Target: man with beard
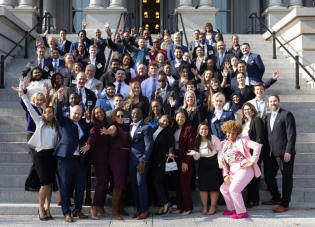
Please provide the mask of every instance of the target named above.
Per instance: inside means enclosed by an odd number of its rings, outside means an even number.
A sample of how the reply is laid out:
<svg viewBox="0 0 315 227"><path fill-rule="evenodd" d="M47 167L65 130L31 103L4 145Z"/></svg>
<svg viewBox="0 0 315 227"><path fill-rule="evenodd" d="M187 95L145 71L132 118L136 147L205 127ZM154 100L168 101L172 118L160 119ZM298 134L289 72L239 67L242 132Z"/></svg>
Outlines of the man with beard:
<svg viewBox="0 0 315 227"><path fill-rule="evenodd" d="M38 57L34 60L32 60L28 63L23 71L22 71L20 76L26 77L29 72L34 69L32 68L38 67L42 70L43 74L43 76L42 74L43 79L48 79L49 75L50 77L50 72L53 72L53 66L51 62L47 59L45 59L45 47L41 46L38 46L36 52Z"/></svg>
<svg viewBox="0 0 315 227"><path fill-rule="evenodd" d="M129 95L130 90L130 86L125 83L124 80L126 78L125 71L124 69L118 69L115 74L116 82L114 84L117 89L116 90L116 94L120 94L123 95L124 99L128 97Z"/></svg>
<svg viewBox="0 0 315 227"><path fill-rule="evenodd" d="M64 55L64 59L65 65L60 65L62 66L57 67L56 73L59 73L63 75L64 81L66 81L68 77L72 75L73 71L73 67L75 60L75 59L72 53L68 53Z"/></svg>
<svg viewBox="0 0 315 227"><path fill-rule="evenodd" d="M120 64L118 59L115 58L111 60L110 68L111 70L103 74L99 80L103 83L103 86L106 87L106 85L110 83L114 83L116 81L115 76L117 70L120 69Z"/></svg>
<svg viewBox="0 0 315 227"><path fill-rule="evenodd" d="M177 79L181 78L180 77L179 72L178 74L178 69L180 65L185 64L189 67L188 68L189 79L191 79L193 78L193 74L191 72L191 64L188 62L184 61L182 57L183 57L183 48L181 46L177 46L174 48L174 52L175 60L171 61L171 70L172 68L171 75L172 75Z"/></svg>
<svg viewBox="0 0 315 227"><path fill-rule="evenodd" d="M264 205L280 205L271 211L278 213L284 212L289 210L289 202L290 204L293 185L293 169L296 151L295 149L296 141L296 125L294 117L292 113L281 108L280 107L280 99L278 95L274 94L269 96L268 101L272 112L267 115L265 122L265 126L268 144L266 149L269 151L264 159L264 170L265 180L269 191L272 197L271 200L261 203ZM279 191L276 178L279 167L282 174L282 198Z"/></svg>
<svg viewBox="0 0 315 227"><path fill-rule="evenodd" d="M86 66L85 74L87 75L87 80L85 86L85 88L87 88L94 92L97 95L101 90L102 92L103 87L102 83L98 80L95 78L96 70L95 66L91 64L90 64Z"/></svg>
<svg viewBox="0 0 315 227"><path fill-rule="evenodd" d="M106 112L115 108L114 103L114 96L116 92L115 85L112 83L110 83L106 85L106 87L102 93L102 95L104 91L104 95L101 96L100 94L98 97L98 99L96 103L96 107L100 107L104 109L105 111Z"/></svg>
<svg viewBox="0 0 315 227"><path fill-rule="evenodd" d="M175 60L175 48L178 46L182 47L182 51L183 53L188 52L189 52L187 47L183 45L181 45L181 42L182 38L180 33L178 32L177 31L174 35L174 44L170 45L167 52L167 58L171 61Z"/></svg>
<svg viewBox="0 0 315 227"><path fill-rule="evenodd" d="M193 53L192 55L193 59L197 58L197 56L196 51L198 46L199 46L203 48L204 52L204 56L208 57L206 58L211 58L212 55L214 55L214 50L212 46L207 44L206 42L206 38L204 33L200 33L199 36L199 45L196 47L194 48Z"/></svg>
<svg viewBox="0 0 315 227"><path fill-rule="evenodd" d="M90 46L91 46L91 42L88 38L87 40L86 33L86 31L84 30L80 30L78 33L79 39L81 43L82 41L85 45L87 49L86 51L88 51ZM77 50L77 45L78 47L79 42L74 42L76 43L72 43L70 47L70 51L68 52L72 53Z"/></svg>

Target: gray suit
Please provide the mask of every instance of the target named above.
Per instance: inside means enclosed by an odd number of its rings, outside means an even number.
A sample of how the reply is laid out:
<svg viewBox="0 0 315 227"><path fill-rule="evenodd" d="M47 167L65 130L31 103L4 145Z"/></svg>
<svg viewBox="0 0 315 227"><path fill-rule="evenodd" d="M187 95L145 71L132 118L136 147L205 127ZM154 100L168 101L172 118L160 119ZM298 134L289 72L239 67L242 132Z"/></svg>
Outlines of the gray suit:
<svg viewBox="0 0 315 227"><path fill-rule="evenodd" d="M128 111L123 109L125 117L125 122L126 124L130 124L132 121L131 117L131 113ZM112 114L114 110L113 109L108 111L107 110L106 115L107 121L110 125L112 124L111 117ZM128 119L130 120L126 120L126 118Z"/></svg>
<svg viewBox="0 0 315 227"><path fill-rule="evenodd" d="M172 98L176 101L175 108L175 112L180 106L180 100L179 95L175 88L172 88L172 87L168 85L165 94L164 99L160 96L159 95L158 99L163 105L163 109L165 114L170 115L171 108L170 104L168 100L170 97L174 97ZM158 88L159 91L161 91L161 88Z"/></svg>
<svg viewBox="0 0 315 227"><path fill-rule="evenodd" d="M109 38L108 40L107 38L108 46L113 49L114 52L115 50L114 58L118 58L121 54L126 53L130 54L127 51L127 50L123 44L121 43L117 43L113 42L111 38Z"/></svg>
<svg viewBox="0 0 315 227"><path fill-rule="evenodd" d="M52 63L47 59L44 59L44 66L42 67L44 75L43 74L43 79L48 79L50 76L50 71L54 71ZM31 60L26 66L23 71L22 71L20 76L26 77L28 73L29 72L34 68L38 66L38 59L34 59L36 60Z"/></svg>
<svg viewBox="0 0 315 227"><path fill-rule="evenodd" d="M195 44L195 40L194 40L190 42L189 41L188 49L191 56L192 56L195 46L196 48ZM199 40L198 43L199 45Z"/></svg>
<svg viewBox="0 0 315 227"><path fill-rule="evenodd" d="M127 43L127 41L123 38L122 40L124 45L129 52L131 53L131 57L133 60L135 64L137 64L136 59L137 61L138 52L139 54L140 49ZM144 49L143 59L142 61L144 65L148 66L149 62L150 59L151 61L151 53L145 50Z"/></svg>

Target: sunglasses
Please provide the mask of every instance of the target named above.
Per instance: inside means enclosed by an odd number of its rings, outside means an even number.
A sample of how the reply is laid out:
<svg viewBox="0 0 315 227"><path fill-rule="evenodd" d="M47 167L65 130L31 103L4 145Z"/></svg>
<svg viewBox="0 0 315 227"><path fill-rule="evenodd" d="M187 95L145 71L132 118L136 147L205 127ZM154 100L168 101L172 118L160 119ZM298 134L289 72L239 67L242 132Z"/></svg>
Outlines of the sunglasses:
<svg viewBox="0 0 315 227"><path fill-rule="evenodd" d="M153 44L156 44L161 42L153 42Z"/></svg>
<svg viewBox="0 0 315 227"><path fill-rule="evenodd" d="M165 82L165 80L158 80L158 82Z"/></svg>
<svg viewBox="0 0 315 227"><path fill-rule="evenodd" d="M124 115L117 115L117 118L124 118L126 116Z"/></svg>

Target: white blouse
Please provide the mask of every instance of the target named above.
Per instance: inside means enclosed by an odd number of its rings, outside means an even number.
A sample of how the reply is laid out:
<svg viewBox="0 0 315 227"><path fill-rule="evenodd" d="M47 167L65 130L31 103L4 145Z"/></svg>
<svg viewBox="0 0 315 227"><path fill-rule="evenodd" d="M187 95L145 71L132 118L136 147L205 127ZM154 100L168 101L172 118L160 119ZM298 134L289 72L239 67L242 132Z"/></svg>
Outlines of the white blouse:
<svg viewBox="0 0 315 227"><path fill-rule="evenodd" d="M250 122L247 122L243 124L243 130L241 135L239 136L242 137L248 136L248 133L250 129Z"/></svg>
<svg viewBox="0 0 315 227"><path fill-rule="evenodd" d="M177 129L174 135L175 143L175 149L178 150L179 148L179 139L181 131L181 129Z"/></svg>
<svg viewBox="0 0 315 227"><path fill-rule="evenodd" d="M159 134L159 133L164 129L159 126L157 130L154 132L153 137L154 142L155 140Z"/></svg>
<svg viewBox="0 0 315 227"><path fill-rule="evenodd" d="M40 147L36 147L35 150L38 152L42 150L55 149L58 141L58 133L59 132L55 131L55 127L51 128L50 125L43 125L41 129L41 145Z"/></svg>
<svg viewBox="0 0 315 227"><path fill-rule="evenodd" d="M195 152L197 153L193 156L195 160L197 160L201 157L206 157L208 158L213 156L217 154L218 154L218 160L220 156L222 151L222 146L220 141L218 137L214 135L211 135L211 138L212 150L209 150L207 142L202 142L200 143L199 152Z"/></svg>

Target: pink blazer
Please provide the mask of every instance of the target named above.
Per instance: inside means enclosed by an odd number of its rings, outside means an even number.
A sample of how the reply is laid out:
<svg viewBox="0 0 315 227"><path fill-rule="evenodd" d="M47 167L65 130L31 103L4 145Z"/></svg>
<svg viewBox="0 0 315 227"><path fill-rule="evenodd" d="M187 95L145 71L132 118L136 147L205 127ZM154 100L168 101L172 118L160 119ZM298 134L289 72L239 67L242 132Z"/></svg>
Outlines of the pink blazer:
<svg viewBox="0 0 315 227"><path fill-rule="evenodd" d="M253 167L254 169L255 177L260 177L261 173L260 169L257 163L259 159L259 156L261 151L262 145L250 140L250 138L246 136L241 138L237 137L236 142L238 149L246 159L250 162L254 163ZM223 161L223 177L229 175L230 166L226 163L223 157L223 152L225 151L227 143L227 140L226 140L222 142L222 147L223 147L222 151L220 155L220 159L218 159ZM253 154L252 156L249 149L253 149Z"/></svg>

